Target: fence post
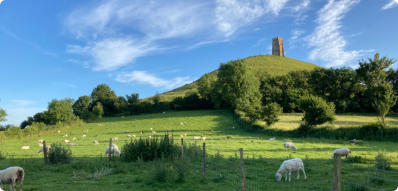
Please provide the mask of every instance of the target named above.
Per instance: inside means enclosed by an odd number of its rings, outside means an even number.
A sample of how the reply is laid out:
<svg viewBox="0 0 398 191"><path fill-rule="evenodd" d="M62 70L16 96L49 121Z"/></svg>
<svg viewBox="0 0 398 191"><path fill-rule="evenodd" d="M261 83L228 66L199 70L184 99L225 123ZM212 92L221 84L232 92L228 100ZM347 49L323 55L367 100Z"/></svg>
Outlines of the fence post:
<svg viewBox="0 0 398 191"><path fill-rule="evenodd" d="M110 138L108 152L109 150L108 155L108 160L111 161L112 153L113 149L112 151L112 138Z"/></svg>
<svg viewBox="0 0 398 191"><path fill-rule="evenodd" d="M242 187L242 191L246 191L245 176L244 161L243 152L243 148L241 148L239 149L240 153L240 163L241 169Z"/></svg>
<svg viewBox="0 0 398 191"><path fill-rule="evenodd" d="M334 155L333 164L334 164L333 175L333 191L341 191L341 156L337 155Z"/></svg>
<svg viewBox="0 0 398 191"><path fill-rule="evenodd" d="M206 150L205 145L207 144L203 143L203 149L202 164L202 174L204 180L206 177Z"/></svg>
<svg viewBox="0 0 398 191"><path fill-rule="evenodd" d="M184 142L182 137L181 140L181 158L184 159Z"/></svg>
<svg viewBox="0 0 398 191"><path fill-rule="evenodd" d="M48 156L46 142L47 141L43 140L43 148L44 162L47 163L48 163Z"/></svg>

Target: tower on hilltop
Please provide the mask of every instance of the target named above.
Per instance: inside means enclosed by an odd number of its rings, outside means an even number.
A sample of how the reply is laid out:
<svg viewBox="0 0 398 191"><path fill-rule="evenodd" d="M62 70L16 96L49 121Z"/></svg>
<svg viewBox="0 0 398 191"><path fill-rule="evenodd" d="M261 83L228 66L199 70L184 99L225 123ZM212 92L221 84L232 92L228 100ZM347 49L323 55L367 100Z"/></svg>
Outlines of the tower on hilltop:
<svg viewBox="0 0 398 191"><path fill-rule="evenodd" d="M284 56L283 40L282 38L278 36L278 37L273 38L272 41L272 55L281 56L285 57Z"/></svg>

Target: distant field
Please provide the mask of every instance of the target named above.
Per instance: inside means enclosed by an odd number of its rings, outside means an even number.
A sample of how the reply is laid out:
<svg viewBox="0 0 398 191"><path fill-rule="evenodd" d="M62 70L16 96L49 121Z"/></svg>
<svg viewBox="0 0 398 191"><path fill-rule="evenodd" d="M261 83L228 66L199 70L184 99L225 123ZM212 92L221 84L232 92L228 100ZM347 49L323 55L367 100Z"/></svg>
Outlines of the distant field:
<svg viewBox="0 0 398 191"><path fill-rule="evenodd" d="M249 67L257 76L261 76L265 75L274 76L283 75L288 73L292 71L296 71L311 70L315 68L320 67L319 66L306 62L287 57L283 57L270 55L260 55L248 57L243 59ZM183 86L159 95L160 101L170 101L177 97L183 97L188 94L197 92L197 87L196 82L192 82L191 84L187 84ZM216 71L209 71L212 75L216 75ZM145 100L152 99L152 97L144 99Z"/></svg>
<svg viewBox="0 0 398 191"><path fill-rule="evenodd" d="M40 136L8 139L0 144L0 151L7 154L8 159L0 161L0 170L10 165L20 165L26 168L25 190L54 190L58 189L79 190L239 190L240 186L239 177L239 161L227 158L238 156L238 149L243 147L246 158L250 157L245 162L247 179L249 190L330 190L332 178L332 162L330 158L332 151L336 148L347 147L352 150L352 155L364 157L365 163L349 163L343 160L343 175L345 190L349 190L351 183L368 183L369 187L378 189L394 190L398 184L398 154L397 143L389 142L364 141L363 145L352 145L348 141L311 138L295 138L291 139L299 147L297 151L285 151L282 143L290 138L278 137L273 141L269 140L270 136L237 129L232 120L232 115L229 111L219 110L203 110L201 111L184 111L121 117L105 118L99 121L72 128L65 127L60 129L61 133L57 133L58 129L51 132L44 133ZM168 131L173 133L178 144L181 135L186 133L185 142L189 144L195 144L192 136L205 136L208 153L212 155L220 153L223 158L209 159L208 172L208 179L204 184L200 180L200 160L191 162L191 174L185 183L172 183L168 182L156 184L148 183L145 178L149 170L154 168L154 163L130 163L114 162L110 165L102 158L110 137L118 137L120 141L116 142L120 147L129 140L126 134L134 134L138 136L149 136L151 127L161 136ZM38 148L37 139L44 139L49 143L62 142L67 139L79 145L70 147L75 158L72 164L43 166L42 161L37 154ZM296 175L292 175L292 183L279 183L275 181L274 175L283 159L298 157L304 159L307 169L308 181L295 180ZM385 178L385 182L380 185L369 182L369 176L377 170L372 170L375 157L379 151L384 151L392 160L393 170L379 172ZM374 122L377 117L364 115L338 115L335 125L359 125L363 123ZM73 180L74 175L82 170L93 172L104 167L116 169L113 173L102 177L97 180ZM286 114L281 117L281 121L276 124L274 128L290 129L297 127L301 118L300 114ZM389 121L396 126L398 118L390 116ZM19 148L27 144L32 149L23 151ZM87 137L82 139L82 133L88 129ZM97 140L101 143L97 145L92 144L92 140ZM138 134L141 130L145 131L144 135ZM196 145L201 145L203 141L198 141ZM72 141L73 137L77 137L77 141ZM62 137L68 133L68 138Z"/></svg>

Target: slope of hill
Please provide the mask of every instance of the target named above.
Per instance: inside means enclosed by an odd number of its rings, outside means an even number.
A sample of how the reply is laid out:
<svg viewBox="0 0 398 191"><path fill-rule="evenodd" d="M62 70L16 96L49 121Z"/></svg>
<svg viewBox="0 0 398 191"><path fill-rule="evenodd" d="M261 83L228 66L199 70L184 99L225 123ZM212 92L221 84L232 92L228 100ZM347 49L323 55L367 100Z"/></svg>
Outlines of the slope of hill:
<svg viewBox="0 0 398 191"><path fill-rule="evenodd" d="M305 62L291 58L286 57L282 57L270 55L259 55L255 56L248 57L243 59L256 74L257 76L261 76L265 74L272 76L284 75L292 71L311 70L315 68L320 67L319 66L306 62ZM177 97L183 97L188 94L197 92L197 85L195 80L194 82L164 93L158 95L161 101L170 101ZM217 70L211 72L213 76L216 75ZM150 97L143 100L149 100L154 97Z"/></svg>

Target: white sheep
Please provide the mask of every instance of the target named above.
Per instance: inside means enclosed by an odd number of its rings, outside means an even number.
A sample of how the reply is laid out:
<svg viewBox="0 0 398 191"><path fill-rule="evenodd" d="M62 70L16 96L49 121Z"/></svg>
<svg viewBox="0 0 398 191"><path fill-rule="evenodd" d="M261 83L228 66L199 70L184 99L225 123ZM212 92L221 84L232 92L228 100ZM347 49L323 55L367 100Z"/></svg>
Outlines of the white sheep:
<svg viewBox="0 0 398 191"><path fill-rule="evenodd" d="M340 156L346 156L346 158L348 157L351 152L348 148L342 148L338 149L334 150L334 151L331 156L331 157L333 160L335 155Z"/></svg>
<svg viewBox="0 0 398 191"><path fill-rule="evenodd" d="M24 150L29 150L30 148L30 146L22 146L21 149Z"/></svg>
<svg viewBox="0 0 398 191"><path fill-rule="evenodd" d="M196 140L200 140L201 138L201 136L194 136L193 138L196 142Z"/></svg>
<svg viewBox="0 0 398 191"><path fill-rule="evenodd" d="M44 140L42 139L41 139L37 141L39 142L37 143L41 143L42 144Z"/></svg>
<svg viewBox="0 0 398 191"><path fill-rule="evenodd" d="M112 137L112 141L118 141L120 139L118 137L114 137L113 139Z"/></svg>
<svg viewBox="0 0 398 191"><path fill-rule="evenodd" d="M96 139L95 141L94 139L93 144L98 145L99 143Z"/></svg>
<svg viewBox="0 0 398 191"><path fill-rule="evenodd" d="M51 146L46 146L47 153L51 150ZM43 147L39 149L41 150L38 151L38 154L41 154L39 153L44 152L44 148Z"/></svg>
<svg viewBox="0 0 398 191"><path fill-rule="evenodd" d="M85 138L86 136L86 134L84 134L83 133L82 138Z"/></svg>
<svg viewBox="0 0 398 191"><path fill-rule="evenodd" d="M20 187L20 191L22 191L24 176L24 169L20 167L16 166L12 167L10 167L6 169L2 170L0 170L0 183L3 184L9 184L10 186L10 191L15 190L16 190L16 183L19 182Z"/></svg>
<svg viewBox="0 0 398 191"><path fill-rule="evenodd" d="M276 140L276 137L273 137L269 138L270 141L272 141Z"/></svg>
<svg viewBox="0 0 398 191"><path fill-rule="evenodd" d="M295 150L297 150L297 147L291 142L284 142L284 148L286 149L290 149L291 148Z"/></svg>
<svg viewBox="0 0 398 191"><path fill-rule="evenodd" d="M68 140L64 140L65 143L69 143L71 141Z"/></svg>
<svg viewBox="0 0 398 191"><path fill-rule="evenodd" d="M109 155L110 154L117 156L120 156L121 153L117 145L113 144L112 144L110 148L109 145L106 149L105 153L105 157Z"/></svg>
<svg viewBox="0 0 398 191"><path fill-rule="evenodd" d="M284 173L285 175L285 180L286 182L288 178L290 183L291 180L291 172L296 172L297 170L297 179L299 179L300 175L300 169L301 169L304 175L304 179L307 179L306 173L305 172L304 165L301 159L299 158L295 158L293 159L287 160L283 161L283 162L278 170L275 175L277 181L280 181Z"/></svg>

